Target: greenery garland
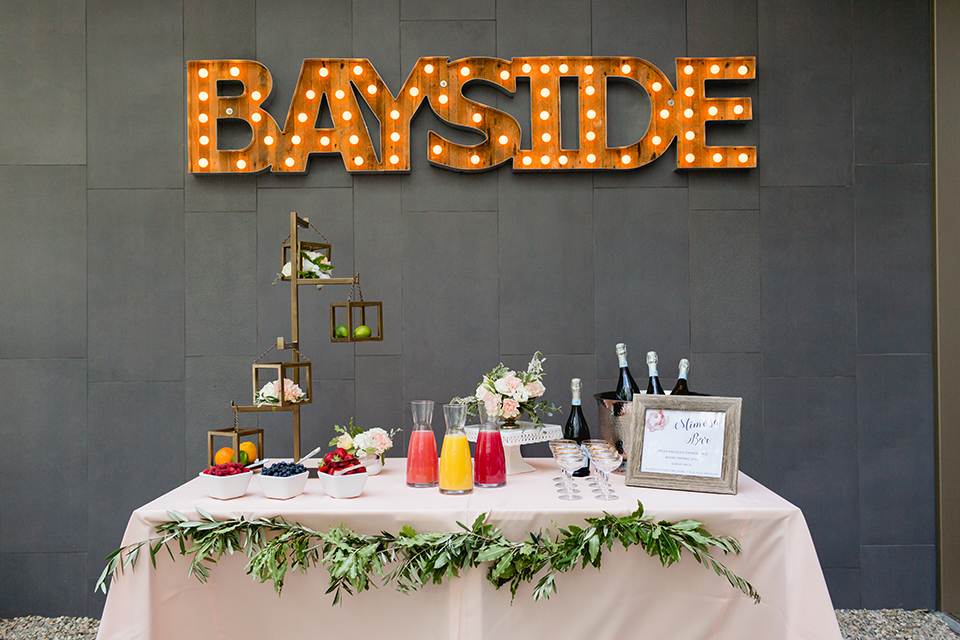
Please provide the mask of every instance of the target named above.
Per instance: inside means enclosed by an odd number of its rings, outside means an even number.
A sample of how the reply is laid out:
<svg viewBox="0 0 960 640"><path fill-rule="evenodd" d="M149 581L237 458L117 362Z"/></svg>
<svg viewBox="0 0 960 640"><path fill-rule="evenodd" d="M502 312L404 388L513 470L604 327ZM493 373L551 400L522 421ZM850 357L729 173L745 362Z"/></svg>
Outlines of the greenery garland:
<svg viewBox="0 0 960 640"><path fill-rule="evenodd" d="M714 558L708 548L714 547L726 553L741 554L739 542L731 536L714 536L695 520L653 522L639 501L637 510L621 518L609 514L585 519L586 527L559 528L556 538L541 530L518 542L508 540L499 529L486 522L486 514L480 515L470 527L458 522L461 531L418 533L407 524L395 535L383 531L378 535L361 535L340 524L324 533L278 518L216 520L198 507L201 520L190 520L176 511L167 511L173 521L156 525L157 537L127 545L111 553L95 588L106 593L109 584L128 567L134 569L141 550L146 544L154 569L157 555L163 547L175 559L169 544L177 542L181 556L192 556L188 574L205 583L211 567L224 555L242 551L249 559L245 571L261 582L271 581L280 595L288 569L303 571L321 563L330 575L327 593L334 593L333 604L339 603L342 593L354 594L369 590L376 574L383 585L394 583L397 590L406 593L459 576L460 571L490 562L485 578L498 589L508 584L514 598L521 583L532 583L542 573L532 593L535 600L547 598L556 591L555 575L591 565L599 570L604 546L609 550L619 541L625 549L637 544L666 568L679 560L683 549L759 604L760 596L754 587Z"/></svg>

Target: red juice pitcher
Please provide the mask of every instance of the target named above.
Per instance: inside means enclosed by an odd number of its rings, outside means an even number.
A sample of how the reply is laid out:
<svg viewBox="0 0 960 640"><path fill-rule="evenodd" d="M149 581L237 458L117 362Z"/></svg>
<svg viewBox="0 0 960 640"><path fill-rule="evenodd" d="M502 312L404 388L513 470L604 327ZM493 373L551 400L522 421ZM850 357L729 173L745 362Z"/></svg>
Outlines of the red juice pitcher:
<svg viewBox="0 0 960 640"><path fill-rule="evenodd" d="M478 403L480 419L480 427L477 438L475 453L474 482L476 486L488 488L503 487L506 483L505 456L500 431L495 416L488 416L482 401Z"/></svg>
<svg viewBox="0 0 960 640"><path fill-rule="evenodd" d="M435 436L431 426L434 402L429 400L420 400L411 402L414 425L408 448L406 480L408 486L417 488L436 487L439 481L439 462Z"/></svg>

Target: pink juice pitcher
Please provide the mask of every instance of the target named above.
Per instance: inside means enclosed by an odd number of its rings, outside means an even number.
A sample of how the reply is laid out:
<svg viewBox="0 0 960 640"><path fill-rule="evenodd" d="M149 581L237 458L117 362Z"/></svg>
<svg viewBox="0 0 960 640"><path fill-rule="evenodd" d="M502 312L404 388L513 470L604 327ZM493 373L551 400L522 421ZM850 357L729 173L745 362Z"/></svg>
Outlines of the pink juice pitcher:
<svg viewBox="0 0 960 640"><path fill-rule="evenodd" d="M488 415L482 402L478 403L480 422L480 427L477 439L475 454L474 481L477 486L488 488L505 486L506 482L505 455L498 423L496 417Z"/></svg>
<svg viewBox="0 0 960 640"><path fill-rule="evenodd" d="M439 463L435 436L431 426L434 406L434 402L429 400L420 400L411 402L414 425L410 438L407 457L407 464L406 481L408 486L417 488L436 487L439 481Z"/></svg>

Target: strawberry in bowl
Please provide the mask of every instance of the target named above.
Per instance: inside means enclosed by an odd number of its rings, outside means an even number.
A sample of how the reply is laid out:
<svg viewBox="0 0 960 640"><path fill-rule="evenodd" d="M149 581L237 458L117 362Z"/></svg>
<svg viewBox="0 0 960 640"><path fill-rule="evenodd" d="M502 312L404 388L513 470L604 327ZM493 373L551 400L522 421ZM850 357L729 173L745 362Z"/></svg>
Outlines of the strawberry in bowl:
<svg viewBox="0 0 960 640"><path fill-rule="evenodd" d="M360 495L368 477L366 469L357 458L342 448L338 448L334 451L325 455L318 469L318 474L325 492L333 498L352 498Z"/></svg>

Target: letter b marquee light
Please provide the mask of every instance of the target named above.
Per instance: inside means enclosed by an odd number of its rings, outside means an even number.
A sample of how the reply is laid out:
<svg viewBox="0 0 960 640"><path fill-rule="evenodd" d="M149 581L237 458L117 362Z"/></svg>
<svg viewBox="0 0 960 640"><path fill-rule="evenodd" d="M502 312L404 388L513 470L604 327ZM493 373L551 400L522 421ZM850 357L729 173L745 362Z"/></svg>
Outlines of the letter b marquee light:
<svg viewBox="0 0 960 640"><path fill-rule="evenodd" d="M310 154L340 154L348 172L406 172L410 170L410 120L425 100L437 115L452 126L479 132L485 139L477 145L460 145L430 131L427 152L431 164L458 171L483 171L512 160L514 170L620 170L637 168L658 159L676 138L678 169L756 168L756 147L711 147L705 141L706 122L752 119L750 98L709 98L704 95L707 81L745 81L755 78L756 58L677 58L677 88L657 67L637 57L526 57L509 60L481 57L449 61L443 57L420 58L397 95L392 94L368 59L305 59L283 129L262 106L272 92L272 78L266 67L252 60L201 60L188 62L188 129L189 171L196 174L251 173L269 170L276 173L305 173ZM651 115L646 134L636 143L625 147L607 148L607 78L628 78L639 84L650 97ZM517 76L529 78L532 128L530 150L520 148L521 125L507 113L464 97L462 88L471 81L490 84L510 95L515 94ZM576 78L578 85L579 140L575 149L560 147L560 78ZM251 144L237 151L218 148L218 120L244 120L252 130ZM379 155L362 114L361 99L380 122ZM321 127L319 123L328 119L333 127ZM239 83L243 89L229 91Z"/></svg>

